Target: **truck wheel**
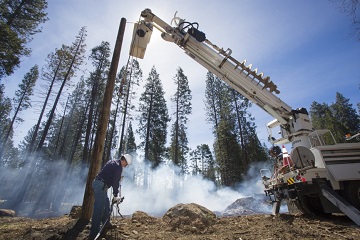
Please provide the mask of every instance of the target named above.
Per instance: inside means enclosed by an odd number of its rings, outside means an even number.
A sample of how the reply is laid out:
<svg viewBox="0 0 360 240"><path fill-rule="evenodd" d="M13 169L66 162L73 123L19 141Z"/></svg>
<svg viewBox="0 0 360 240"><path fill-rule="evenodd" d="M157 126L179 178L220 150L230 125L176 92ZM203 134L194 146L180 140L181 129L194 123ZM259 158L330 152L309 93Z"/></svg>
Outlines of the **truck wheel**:
<svg viewBox="0 0 360 240"><path fill-rule="evenodd" d="M302 196L300 199L299 206L300 204L299 208L303 213L310 216L319 215L326 215L321 204L320 198L316 196Z"/></svg>
<svg viewBox="0 0 360 240"><path fill-rule="evenodd" d="M299 201L295 200L297 201L292 201L288 199L286 199L287 204L288 208L288 212L293 215L300 213L304 213L304 210L303 212L299 203Z"/></svg>
<svg viewBox="0 0 360 240"><path fill-rule="evenodd" d="M360 181L350 181L346 186L346 199L355 207L360 210Z"/></svg>

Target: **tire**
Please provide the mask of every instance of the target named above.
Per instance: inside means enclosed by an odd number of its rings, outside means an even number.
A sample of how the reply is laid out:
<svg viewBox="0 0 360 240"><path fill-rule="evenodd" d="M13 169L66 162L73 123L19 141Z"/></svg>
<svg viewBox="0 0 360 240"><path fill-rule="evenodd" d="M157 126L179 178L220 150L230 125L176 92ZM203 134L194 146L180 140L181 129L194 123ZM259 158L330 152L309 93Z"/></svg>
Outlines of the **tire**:
<svg viewBox="0 0 360 240"><path fill-rule="evenodd" d="M345 190L346 198L351 204L359 210L360 210L360 181L350 181L346 186Z"/></svg>
<svg viewBox="0 0 360 240"><path fill-rule="evenodd" d="M317 215L327 215L324 211L324 210L319 197L317 196L301 196L300 199L301 200L297 203L298 205L299 210L306 215L312 216Z"/></svg>
<svg viewBox="0 0 360 240"><path fill-rule="evenodd" d="M300 213L304 213L301 208L302 207L298 207L300 206L299 201L295 200L297 201L291 201L287 199L286 201L287 203L288 208L288 212L293 215Z"/></svg>

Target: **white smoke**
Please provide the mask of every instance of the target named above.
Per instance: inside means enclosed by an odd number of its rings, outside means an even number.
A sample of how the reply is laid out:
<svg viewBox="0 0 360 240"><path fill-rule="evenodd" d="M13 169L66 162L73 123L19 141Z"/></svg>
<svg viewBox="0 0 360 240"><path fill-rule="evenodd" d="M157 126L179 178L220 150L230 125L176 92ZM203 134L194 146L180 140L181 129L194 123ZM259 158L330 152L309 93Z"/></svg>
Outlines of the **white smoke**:
<svg viewBox="0 0 360 240"><path fill-rule="evenodd" d="M214 183L199 176L187 176L184 180L184 176L176 174L179 170L172 165L163 165L151 171L151 180L148 188L138 187L131 179L128 175L133 175L132 166L123 170L125 177L121 184L122 185L121 194L125 199L121 206L121 214L130 215L136 211L142 211L155 216L161 216L169 209L179 203L196 203L205 207L212 211L222 212L225 208L238 199L249 196L253 196L256 194L264 194L263 189L264 189L260 178L260 174L250 171L252 177L249 176L246 182L242 184L235 190L225 187L217 189ZM108 193L111 197L111 192Z"/></svg>
<svg viewBox="0 0 360 240"><path fill-rule="evenodd" d="M161 216L169 209L179 203L196 203L205 207L214 212L221 212L238 199L262 194L264 197L264 190L259 172L259 168L266 168L266 166L252 166L244 178L244 182L235 188L231 188L223 187L219 188L211 181L205 179L200 176L185 175L179 174L180 170L171 164L164 164L154 170L142 162L135 160L133 164L124 169L123 175L125 176L121 184L120 194L125 198L123 203L120 206L120 213L124 215L130 215L137 211L142 211L154 216ZM36 210L52 210L47 199L53 199L53 195L60 192L63 199L58 214L68 213L73 205L82 205L84 195L86 176L89 170L81 166L73 166L69 172L64 169L68 169L65 161L41 162L42 168L34 173L30 184L30 188L34 188L45 189L45 191L29 191L37 194L29 201L23 202L21 212L28 213L36 206ZM24 171L21 175L26 176L26 166L24 169L15 171L5 171L2 175L0 179L3 184L0 189L3 193L10 188L14 190L18 191L24 179L19 177L19 172ZM147 187L144 186L144 168L148 168L148 183ZM112 197L112 188L109 191L109 197ZM41 201L39 206L36 201ZM0 194L0 198L5 197Z"/></svg>

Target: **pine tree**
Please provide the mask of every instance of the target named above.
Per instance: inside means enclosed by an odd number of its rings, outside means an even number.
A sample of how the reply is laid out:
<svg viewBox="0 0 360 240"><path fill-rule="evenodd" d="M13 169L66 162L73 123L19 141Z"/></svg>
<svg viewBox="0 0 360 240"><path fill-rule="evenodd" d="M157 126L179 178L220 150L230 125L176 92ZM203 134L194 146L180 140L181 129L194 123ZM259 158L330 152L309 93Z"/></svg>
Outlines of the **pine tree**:
<svg viewBox="0 0 360 240"><path fill-rule="evenodd" d="M133 131L131 122L130 122L128 127L126 136L125 141L125 150L124 152L134 155L136 155L137 146L135 140L135 136Z"/></svg>
<svg viewBox="0 0 360 240"><path fill-rule="evenodd" d="M19 66L21 57L30 55L31 50L25 46L32 40L33 35L41 31L41 29L37 27L48 20L46 10L47 6L47 2L44 0L1 0L0 4L0 79L5 75L11 75L15 69Z"/></svg>
<svg viewBox="0 0 360 240"><path fill-rule="evenodd" d="M200 174L205 178L214 182L216 182L216 170L215 161L210 150L209 146L206 144L201 144L196 147L196 149L190 152L190 159L192 171L193 176L194 175L198 175Z"/></svg>
<svg viewBox="0 0 360 240"><path fill-rule="evenodd" d="M153 168L157 167L163 160L166 148L167 124L169 120L168 111L165 100L163 88L160 80L159 75L156 71L155 67L153 67L146 81L143 92L139 100L139 110L140 114L139 119L139 126L137 132L141 140L140 146L144 149L145 160L151 162Z"/></svg>
<svg viewBox="0 0 360 240"><path fill-rule="evenodd" d="M15 97L13 100L15 108L14 111L14 115L4 137L4 139L1 145L0 146L0 159L6 147L6 144L11 133L14 125L15 121L23 121L22 119L18 117L18 115L21 111L25 110L31 106L30 97L31 95L32 97L34 87L37 80L39 76L38 66L36 64L35 66L31 68L29 72L25 74L21 84L19 84L19 88L20 89L15 92Z"/></svg>
<svg viewBox="0 0 360 240"><path fill-rule="evenodd" d="M219 79L211 73L208 73L206 83L206 100L205 102L207 111L208 119L213 125L213 131L215 136L214 149L217 163L219 167L219 172L221 176L221 183L226 186L234 186L237 182L241 180L241 171L243 170L240 155L241 149L237 140L235 119L237 118L232 109L233 108L232 103L231 89Z"/></svg>
<svg viewBox="0 0 360 240"><path fill-rule="evenodd" d="M344 136L347 134L351 134L358 133L356 132L360 129L360 125L359 116L356 112L356 108L355 110L350 102L349 104L350 99L345 98L341 93L337 92L336 95L336 102L331 105L331 109L333 113L334 118L338 121L340 125L339 125L335 134L337 139L337 141L342 142L344 141Z"/></svg>
<svg viewBox="0 0 360 240"><path fill-rule="evenodd" d="M122 107L117 104L117 110L118 108L122 115L121 117L122 121L121 126L121 130L119 140L120 142L118 152L118 158L124 151L124 139L125 135L126 123L132 120L131 110L135 108L132 104L132 100L134 99L136 94L135 87L139 85L142 80L142 71L137 60L135 59L128 61L127 66L122 69L119 75L120 83L117 93L117 103L120 103L122 97L123 101Z"/></svg>
<svg viewBox="0 0 360 240"><path fill-rule="evenodd" d="M55 52L48 55L46 59L47 64L43 69L41 78L47 83L43 87L46 93L45 97L40 95L40 98L44 99L38 120L33 131L32 130L32 135L30 140L27 145L28 155L34 151L34 147L39 139L38 140L38 135L43 116L49 100L53 89L57 81L61 79L66 73L66 69L64 69L66 66L66 61L68 57L66 50L66 46L63 45L61 49L55 49Z"/></svg>
<svg viewBox="0 0 360 240"><path fill-rule="evenodd" d="M360 123L359 116L356 111L349 102L349 99L346 99L341 93L336 93L336 102L330 105L330 107L327 103L320 104L316 102L311 103L310 114L312 121L313 127L318 130L321 129L326 129L330 130L335 138L335 142L345 142L344 138L346 134L352 134L357 133L360 127Z"/></svg>
<svg viewBox="0 0 360 240"><path fill-rule="evenodd" d="M171 132L171 140L169 154L170 158L176 166L180 166L182 173L186 173L187 167L186 157L189 151L187 135L186 133L188 117L192 110L191 103L192 96L191 95L191 91L189 88L188 80L181 68L178 68L176 76L174 78L174 82L177 89L175 93L171 99L174 105L174 121Z"/></svg>
<svg viewBox="0 0 360 240"><path fill-rule="evenodd" d="M216 163L218 164L221 183L227 186L233 186L242 181L251 163L261 161L267 160L266 151L261 144L256 133L256 127L254 123L254 118L246 111L251 105L248 100L235 91L230 87L212 74L208 72L206 83L206 100L205 102L207 111L208 121L213 124L213 132L215 136L214 148L216 159Z"/></svg>
<svg viewBox="0 0 360 240"><path fill-rule="evenodd" d="M4 92L5 86L1 84L0 87L0 132L3 133L6 132L9 127L10 121L11 123L10 116L11 110L12 108L11 99L7 97L6 97ZM2 134L0 136L0 143L4 142L3 141Z"/></svg>
<svg viewBox="0 0 360 240"><path fill-rule="evenodd" d="M49 115L48 119L42 132L42 135L36 149L37 153L35 157L36 161L32 161L30 166L29 166L23 182L19 191L16 197L12 203L12 207L17 210L25 199L25 195L31 182L32 176L35 171L36 164L42 159L39 157L39 153L48 154L47 152L41 151L44 143L54 119L55 115L55 110L59 101L62 91L66 83L75 73L77 69L81 64L83 60L84 56L85 47L84 40L85 42L86 31L84 27L80 31L80 32L73 44L73 45L67 48L67 52L71 58L67 59L67 63L66 72L63 78L62 83L59 90Z"/></svg>
<svg viewBox="0 0 360 240"><path fill-rule="evenodd" d="M318 130L322 129L326 129L330 126L327 126L326 120L329 113L331 113L330 108L326 103L321 104L315 101L311 103L310 110L310 115L314 129Z"/></svg>
<svg viewBox="0 0 360 240"><path fill-rule="evenodd" d="M10 128L11 118L10 120L10 115L12 108L11 99L5 96L4 92L5 86L1 84L0 85L0 134L0 149L4 141L4 137L5 137L3 133L7 132ZM4 156L1 160L0 169L3 164L5 164L7 158L5 155L7 154L4 154Z"/></svg>
<svg viewBox="0 0 360 240"><path fill-rule="evenodd" d="M84 58L85 47L85 43L86 31L85 27L82 27L79 33L79 34L73 44L68 49L69 53L71 57L69 60L67 67L67 71L62 81L62 83L59 90L51 110L46 124L40 140L37 147L37 151L40 151L42 148L44 143L55 113L56 108L61 95L65 85L70 78L75 74L75 72L82 63Z"/></svg>
<svg viewBox="0 0 360 240"><path fill-rule="evenodd" d="M86 132L84 143L84 148L82 157L82 161L84 164L89 162L89 157L92 147L92 130L95 129L96 120L98 116L104 93L107 76L110 63L109 59L110 55L110 47L108 42L102 42L99 46L95 47L91 50L90 58L95 69L91 72L89 77L87 80L87 84L89 88L88 95L89 108L88 113L87 121Z"/></svg>

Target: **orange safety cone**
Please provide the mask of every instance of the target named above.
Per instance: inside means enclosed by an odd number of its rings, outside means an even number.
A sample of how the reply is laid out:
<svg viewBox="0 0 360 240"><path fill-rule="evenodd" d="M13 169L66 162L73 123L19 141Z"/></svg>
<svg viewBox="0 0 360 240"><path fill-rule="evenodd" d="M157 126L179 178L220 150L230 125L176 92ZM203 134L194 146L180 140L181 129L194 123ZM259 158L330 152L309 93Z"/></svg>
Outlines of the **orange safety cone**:
<svg viewBox="0 0 360 240"><path fill-rule="evenodd" d="M293 164L289 155L284 145L282 147L283 164L283 166L285 166L289 165L289 166L293 165Z"/></svg>

